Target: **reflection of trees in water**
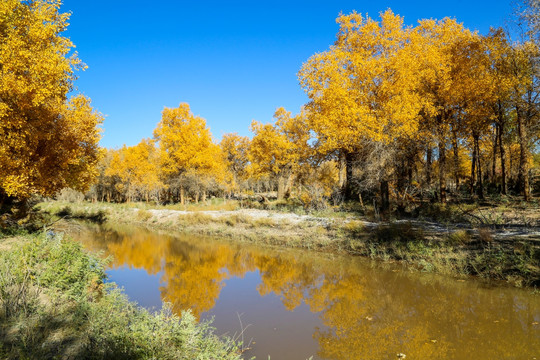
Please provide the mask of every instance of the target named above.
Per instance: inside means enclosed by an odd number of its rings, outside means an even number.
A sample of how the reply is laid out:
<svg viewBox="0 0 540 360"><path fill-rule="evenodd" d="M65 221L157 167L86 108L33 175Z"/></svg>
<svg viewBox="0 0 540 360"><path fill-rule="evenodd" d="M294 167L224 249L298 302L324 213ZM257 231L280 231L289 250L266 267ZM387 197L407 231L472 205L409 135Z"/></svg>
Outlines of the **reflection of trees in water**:
<svg viewBox="0 0 540 360"><path fill-rule="evenodd" d="M89 240L94 248L106 247L108 253L114 257L113 267L125 265L136 268L145 268L151 275L163 271L161 293L163 300L171 302L176 311L190 307L197 316L214 306L225 280L232 276L244 277L245 273L259 269L262 279L257 289L262 296L273 292L280 297L287 310L293 310L303 302L314 312L318 312L325 327L314 329L313 335L319 343L318 355L323 358L336 359L393 359L399 351L417 359L473 358L477 359L516 358L535 355L533 349L540 349L540 326L532 324L540 319L540 299L512 289L478 289L475 285L432 277L425 279L416 275L369 269L349 259L324 259L317 255L296 252L276 251L200 239L182 240L141 231L120 235L107 232L103 242Z"/></svg>

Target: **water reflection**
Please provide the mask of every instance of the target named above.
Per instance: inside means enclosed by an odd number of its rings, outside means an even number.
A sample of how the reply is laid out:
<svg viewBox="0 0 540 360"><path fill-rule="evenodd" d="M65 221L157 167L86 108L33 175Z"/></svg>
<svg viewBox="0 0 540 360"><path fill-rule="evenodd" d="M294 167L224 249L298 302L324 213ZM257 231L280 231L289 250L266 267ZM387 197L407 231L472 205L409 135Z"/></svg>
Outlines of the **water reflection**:
<svg viewBox="0 0 540 360"><path fill-rule="evenodd" d="M247 273L258 272L261 280L256 288L261 297L272 293L279 297L286 310L293 311L303 304L318 318L319 325L302 331L309 331L318 344L318 349L313 349L313 354L325 359L395 359L397 353L405 353L409 359L526 359L540 356L540 297L515 289L488 289L475 282L460 283L452 279L373 268L362 260L296 251L275 250L196 237L172 237L143 230L95 228L78 236L87 246L113 256L112 268L144 269L149 275L159 275L161 299L172 303L176 312L189 307L198 316L212 309L228 279L244 277Z"/></svg>

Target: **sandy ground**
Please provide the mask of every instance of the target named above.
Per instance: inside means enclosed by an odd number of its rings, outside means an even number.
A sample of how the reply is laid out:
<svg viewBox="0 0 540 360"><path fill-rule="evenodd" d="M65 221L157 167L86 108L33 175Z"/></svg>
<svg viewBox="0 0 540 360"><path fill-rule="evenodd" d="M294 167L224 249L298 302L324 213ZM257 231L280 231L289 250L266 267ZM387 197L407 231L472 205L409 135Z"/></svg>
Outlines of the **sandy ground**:
<svg viewBox="0 0 540 360"><path fill-rule="evenodd" d="M224 219L234 216L242 216L249 217L254 220L263 219L270 219L277 223L285 223L289 225L293 225L303 223L314 223L318 225L326 227L336 222L343 224L353 220L361 223L368 230L377 227L381 223L371 222L351 218L349 219L337 219L309 216L311 215L299 215L292 213L284 213L266 210L248 209L242 209L231 211L200 211L196 212L219 219ZM494 238L502 240L521 239L540 241L540 227L534 227L515 224L508 224L503 226L499 226L490 228L490 232ZM457 230L465 230L473 233L477 233L478 229L468 224L458 224L444 225L439 223L423 221L409 220L398 220L397 223L403 223L410 222L414 227L422 229L429 234L434 235L443 235L451 233ZM180 215L194 214L190 211L172 210L147 210L161 222L170 220L173 221Z"/></svg>
<svg viewBox="0 0 540 360"><path fill-rule="evenodd" d="M195 212L191 211L171 210L148 210L152 215L160 219L173 219L180 215L184 215L198 213L211 216L215 218L228 218L232 216L244 216L252 218L253 220L264 219L271 219L277 222L283 222L291 224L297 224L303 222L316 222L322 225L332 222L332 219L317 217L306 215L299 215L292 213L283 213L264 210L250 209L239 209L241 210L227 211L199 211Z"/></svg>

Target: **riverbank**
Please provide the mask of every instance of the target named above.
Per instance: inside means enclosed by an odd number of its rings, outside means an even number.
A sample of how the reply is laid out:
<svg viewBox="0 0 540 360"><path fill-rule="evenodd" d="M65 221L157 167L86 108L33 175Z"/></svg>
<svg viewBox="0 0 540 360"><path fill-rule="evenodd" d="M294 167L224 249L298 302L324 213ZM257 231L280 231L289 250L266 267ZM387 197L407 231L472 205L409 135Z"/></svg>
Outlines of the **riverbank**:
<svg viewBox="0 0 540 360"><path fill-rule="evenodd" d="M88 253L76 242L63 240L63 236L50 231L46 233L14 236L0 239L0 355L2 359L38 358L45 359L184 359L206 358L238 360L242 358L237 345L233 340L215 335L209 323L204 322L198 323L190 312L184 312L180 319L166 306L158 313L153 314L128 301L126 296L113 284L105 282L105 263L96 256Z"/></svg>
<svg viewBox="0 0 540 360"><path fill-rule="evenodd" d="M62 218L87 218L91 220L133 224L146 227L188 233L226 237L249 242L360 255L384 261L399 262L406 266L423 271L445 274L458 277L475 276L485 279L505 281L515 286L539 287L540 283L540 231L532 223L525 227L516 223L506 227L500 223L495 226L473 226L469 224L456 224L411 220L397 220L390 222L375 222L351 213L299 214L257 209L237 209L231 204L221 207L200 207L187 210L180 210L142 204L126 204L45 202L38 205L39 210ZM528 217L536 219L536 211Z"/></svg>

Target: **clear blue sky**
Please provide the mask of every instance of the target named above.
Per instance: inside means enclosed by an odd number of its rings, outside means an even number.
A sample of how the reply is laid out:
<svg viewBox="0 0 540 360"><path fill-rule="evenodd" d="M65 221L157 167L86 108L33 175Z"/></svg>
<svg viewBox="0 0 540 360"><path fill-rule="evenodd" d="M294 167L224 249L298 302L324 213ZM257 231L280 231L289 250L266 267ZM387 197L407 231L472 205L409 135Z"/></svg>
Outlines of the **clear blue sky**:
<svg viewBox="0 0 540 360"><path fill-rule="evenodd" d="M189 103L193 112L205 118L216 140L219 141L224 133L233 132L250 136L249 127L253 119L269 123L276 108L282 106L294 113L308 100L298 82L296 74L303 63L314 53L326 50L333 42L338 28L335 20L340 12L348 13L352 10L375 17L388 8L405 17L406 24L415 24L418 19L452 17L481 33L487 33L490 26L503 26L512 11L511 0L498 1L474 0L435 1L336 1L186 1L94 0L90 1L64 0L63 11L72 11L70 25L65 35L72 39L81 59L90 67L84 72L80 72L76 85L79 91L92 98L94 107L106 116L101 146L115 147L136 145L142 138L151 137L164 107L176 107L182 102Z"/></svg>

